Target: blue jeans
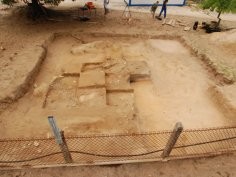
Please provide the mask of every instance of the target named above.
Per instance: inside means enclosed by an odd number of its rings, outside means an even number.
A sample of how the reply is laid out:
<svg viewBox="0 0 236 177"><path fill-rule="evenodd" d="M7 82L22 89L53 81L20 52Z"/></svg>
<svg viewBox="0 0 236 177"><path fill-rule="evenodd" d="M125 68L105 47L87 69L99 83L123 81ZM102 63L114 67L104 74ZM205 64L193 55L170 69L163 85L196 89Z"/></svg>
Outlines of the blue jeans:
<svg viewBox="0 0 236 177"><path fill-rule="evenodd" d="M166 14L167 10L166 6L162 6L162 8L160 12L159 17L161 16L163 11L164 11L164 18L166 18Z"/></svg>

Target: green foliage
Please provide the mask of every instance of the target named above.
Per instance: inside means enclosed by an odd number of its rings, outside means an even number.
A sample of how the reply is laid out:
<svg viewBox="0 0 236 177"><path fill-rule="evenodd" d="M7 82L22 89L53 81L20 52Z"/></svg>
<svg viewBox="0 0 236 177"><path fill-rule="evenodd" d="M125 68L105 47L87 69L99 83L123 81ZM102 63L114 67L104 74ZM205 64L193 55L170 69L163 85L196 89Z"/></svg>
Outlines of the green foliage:
<svg viewBox="0 0 236 177"><path fill-rule="evenodd" d="M61 1L64 1L62 0L44 0L42 1L46 4L56 5L56 6L60 4Z"/></svg>
<svg viewBox="0 0 236 177"><path fill-rule="evenodd" d="M221 21L220 15L222 14L220 13L228 12L232 12L232 13L236 12L236 0L203 0L201 4L202 8L205 9L210 9L212 11L217 11L219 13L217 19L218 17L218 21L217 26L219 26Z"/></svg>
<svg viewBox="0 0 236 177"><path fill-rule="evenodd" d="M62 0L40 0L40 2L47 4L55 5L59 5L61 1L64 1ZM12 6L15 2L16 4L15 0L0 0L1 3L4 4ZM22 0L26 3L28 3L28 1L26 0Z"/></svg>
<svg viewBox="0 0 236 177"><path fill-rule="evenodd" d="M11 6L15 3L16 3L15 0L0 0L1 3L4 4Z"/></svg>
<svg viewBox="0 0 236 177"><path fill-rule="evenodd" d="M236 12L236 0L203 0L201 5L202 5L203 10L204 9L209 9L213 11L222 12Z"/></svg>

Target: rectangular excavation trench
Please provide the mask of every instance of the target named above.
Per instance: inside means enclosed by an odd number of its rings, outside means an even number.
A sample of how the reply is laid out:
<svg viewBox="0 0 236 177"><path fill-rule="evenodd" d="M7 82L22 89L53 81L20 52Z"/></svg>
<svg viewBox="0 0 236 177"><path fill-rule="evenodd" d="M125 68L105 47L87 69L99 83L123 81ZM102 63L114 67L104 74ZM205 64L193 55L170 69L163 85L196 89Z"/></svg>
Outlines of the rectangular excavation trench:
<svg viewBox="0 0 236 177"><path fill-rule="evenodd" d="M34 84L29 92L0 115L2 128L0 132L3 137L53 136L47 121L47 115L55 115L59 126L67 135L103 133L131 133L166 130L171 130L176 122L182 122L185 128L202 128L231 125L232 121L212 102L209 92L209 87L215 84L197 57L193 56L189 50L182 45L179 41L175 40L146 39L127 37L96 37L88 35L80 40L67 36L57 37L53 43L48 47L48 53ZM46 98L46 103L44 107L42 105ZM59 77L64 74L64 77Z"/></svg>

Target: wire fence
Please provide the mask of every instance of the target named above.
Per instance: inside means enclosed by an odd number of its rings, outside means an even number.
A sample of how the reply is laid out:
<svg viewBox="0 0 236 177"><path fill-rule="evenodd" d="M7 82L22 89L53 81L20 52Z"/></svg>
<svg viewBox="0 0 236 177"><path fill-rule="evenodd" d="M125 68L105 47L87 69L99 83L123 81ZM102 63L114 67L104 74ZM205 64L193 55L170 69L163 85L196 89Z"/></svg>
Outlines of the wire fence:
<svg viewBox="0 0 236 177"><path fill-rule="evenodd" d="M164 159L162 158L172 159L194 157L200 157L230 152L236 150L236 127L224 127L204 129L186 130L182 130L171 148L167 143L174 141L171 136L175 135L172 131L154 132L131 134L98 135L74 136L64 136L64 148L53 138L39 138L17 139L4 139L0 140L0 168L25 167L44 166L64 164L90 165L122 163L132 162L153 161L159 161ZM163 152L166 148L170 150L170 153L163 157ZM70 156L69 161L65 158L68 154Z"/></svg>

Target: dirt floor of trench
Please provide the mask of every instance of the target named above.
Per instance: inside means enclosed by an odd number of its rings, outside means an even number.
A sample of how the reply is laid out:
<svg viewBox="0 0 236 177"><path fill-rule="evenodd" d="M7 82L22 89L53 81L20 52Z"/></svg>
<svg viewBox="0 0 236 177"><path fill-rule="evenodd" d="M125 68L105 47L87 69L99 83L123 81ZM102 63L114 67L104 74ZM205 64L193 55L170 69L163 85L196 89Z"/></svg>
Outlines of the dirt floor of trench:
<svg viewBox="0 0 236 177"><path fill-rule="evenodd" d="M3 137L51 136L50 129L47 119L49 115L55 116L59 126L63 130L68 134L110 133L140 132L166 130L170 130L176 122L182 122L185 128L199 128L232 125L233 121L224 114L217 106L211 98L209 88L215 84L208 72L204 68L200 60L195 56L177 40L146 39L127 37L96 37L88 35L75 38L70 36L65 36L57 37L49 46L47 50L47 55L42 65L39 73L29 92L1 114L2 126L0 132Z"/></svg>

